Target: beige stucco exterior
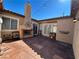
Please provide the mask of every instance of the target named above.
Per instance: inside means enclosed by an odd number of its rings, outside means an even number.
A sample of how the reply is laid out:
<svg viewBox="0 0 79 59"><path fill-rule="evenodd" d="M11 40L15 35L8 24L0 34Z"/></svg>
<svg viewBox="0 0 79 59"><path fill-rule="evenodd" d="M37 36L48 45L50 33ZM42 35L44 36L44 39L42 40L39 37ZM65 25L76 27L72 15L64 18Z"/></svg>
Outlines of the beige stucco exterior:
<svg viewBox="0 0 79 59"><path fill-rule="evenodd" d="M52 25L52 29L53 27L53 25L57 25L56 38L56 40L63 42L70 43L68 44L73 44L73 48L75 57L75 59L79 59L79 21L78 21L75 23L73 23L73 18L72 17L68 18L63 18L63 16L60 20L60 18L55 20L56 19L41 21L39 22L32 20L32 25L31 23L32 27L33 30L33 24L36 24L38 27L38 31L40 27L41 31L42 29L42 34L45 36L49 36L49 33L45 34L44 32L44 28L46 28L43 26L48 25ZM31 7L28 7L28 8L27 12L25 9L26 12L25 13L26 17L25 16L21 16L13 12L11 12L7 11L9 12L5 11L1 13L3 14L0 14L0 17L4 17L2 16L7 17L14 18L18 20L18 26L16 30L2 30L0 33L1 33L0 37L4 35L5 33L5 35L10 34L12 37L12 32L14 31L18 31L20 35L20 37L21 39L23 35L22 30L23 29L25 28L25 24L27 21L25 20L28 20L24 18L27 18L29 19L28 16L30 15L30 18L31 20L31 15L30 14L31 14L30 10L31 12ZM3 7L1 3L0 7L0 11L3 11ZM79 13L78 11L76 18L79 20ZM75 12L74 10L73 14ZM71 0L74 1L76 0ZM0 26L1 28L1 24Z"/></svg>
<svg viewBox="0 0 79 59"><path fill-rule="evenodd" d="M40 22L33 20L32 19L32 24L36 24L37 24L38 28L39 31L39 28L43 29L42 30L42 34L45 36L49 36L49 34L44 34L44 25L52 25L56 24L57 25L57 29L56 38L58 41L66 42L72 44L73 36L73 30L74 26L73 22L73 18L64 18L66 19L62 18L64 19L59 19L53 20L49 21L51 20L47 21L41 21L41 24ZM6 12L5 12L0 16L6 16L18 19L19 20L18 23L19 21L17 30L2 30L2 35L5 34L7 34L7 31L9 35L10 34L14 31L19 31L20 35L20 36L22 39L21 35L22 37L23 35L21 31L25 26L24 25L25 20L23 16L18 16L20 15L13 14ZM67 35L65 34L62 34L59 32L60 30L67 31L71 32ZM40 24L40 28L39 26L39 22ZM33 25L32 26L33 29Z"/></svg>
<svg viewBox="0 0 79 59"><path fill-rule="evenodd" d="M79 14L79 10L76 16L76 20L78 20L77 22L75 22L74 35L73 43L73 47L75 58L75 59L79 59Z"/></svg>
<svg viewBox="0 0 79 59"><path fill-rule="evenodd" d="M19 33L22 26L23 28L24 21L24 17L22 17L18 15L7 12L3 12L1 15L1 17L5 17L12 18L18 20L18 24L17 22L18 25L16 30L2 30L2 37L5 33L5 35L10 34L12 34L13 31L19 31Z"/></svg>
<svg viewBox="0 0 79 59"><path fill-rule="evenodd" d="M56 38L59 42L60 41L72 44L73 38L73 31L74 27L73 18L68 18L64 19L59 19L57 25L58 29L57 27L57 32L56 35L57 33ZM66 32L70 32L67 34L65 34L60 31Z"/></svg>
<svg viewBox="0 0 79 59"><path fill-rule="evenodd" d="M48 30L48 25L52 25L52 29L53 27L53 25L57 25L56 38L56 40L64 42L71 44L73 43L73 40L74 28L73 18L71 17L67 17L65 18L53 19L54 20L45 21L41 21L40 26L41 31L42 29L42 34L45 36L49 36L49 33L44 33L45 31L45 27L46 25ZM68 34L64 34L59 31L70 32Z"/></svg>
<svg viewBox="0 0 79 59"><path fill-rule="evenodd" d="M24 20L25 16L21 16L7 12L3 12L3 14L0 14L1 17L5 17L12 18L18 20L18 24L16 25L18 25L16 30L2 30L2 34L1 32L3 38L3 34L4 35L10 34L12 37L12 32L14 31L18 31L20 33L20 37L21 39L23 35L21 31L23 31L21 30L25 28L25 22L24 24L25 20L25 18ZM32 19L32 24L34 24L34 23L38 25L39 27L38 23L39 22L37 22L33 20ZM33 27L33 26L32 25L32 27Z"/></svg>
<svg viewBox="0 0 79 59"><path fill-rule="evenodd" d="M73 46L74 53L75 57L75 59L79 59L79 21L75 23L74 35Z"/></svg>

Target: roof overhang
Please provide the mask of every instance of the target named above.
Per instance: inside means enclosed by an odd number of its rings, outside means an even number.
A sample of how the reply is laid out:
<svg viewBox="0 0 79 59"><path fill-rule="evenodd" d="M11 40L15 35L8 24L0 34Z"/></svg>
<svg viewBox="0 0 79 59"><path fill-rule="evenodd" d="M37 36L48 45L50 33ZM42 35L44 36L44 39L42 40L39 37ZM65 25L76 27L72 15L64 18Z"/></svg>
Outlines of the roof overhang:
<svg viewBox="0 0 79 59"><path fill-rule="evenodd" d="M79 9L79 0L72 0L71 3L71 17L75 18L77 13Z"/></svg>

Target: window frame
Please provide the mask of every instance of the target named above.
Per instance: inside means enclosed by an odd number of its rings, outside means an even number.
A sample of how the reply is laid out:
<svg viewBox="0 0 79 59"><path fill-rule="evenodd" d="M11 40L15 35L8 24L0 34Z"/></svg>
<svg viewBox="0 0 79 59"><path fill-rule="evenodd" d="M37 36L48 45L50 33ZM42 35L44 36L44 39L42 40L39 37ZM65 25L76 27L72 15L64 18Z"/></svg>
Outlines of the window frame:
<svg viewBox="0 0 79 59"><path fill-rule="evenodd" d="M11 30L16 30L18 27L17 23L18 23L18 21L14 19L11 19L11 22L10 22L10 28ZM15 21L17 22L15 23ZM16 25L16 27L14 27ZM14 22L12 23L12 22ZM14 25L14 26L13 26Z"/></svg>
<svg viewBox="0 0 79 59"><path fill-rule="evenodd" d="M5 18L5 17L2 17L3 23L2 23L2 29L6 29L7 30L7 29L10 29L10 18ZM4 21L4 19L6 19L7 21ZM6 22L8 22L7 24ZM4 23L5 23L5 24ZM4 25L3 25L4 24ZM7 25L8 25L8 26Z"/></svg>
<svg viewBox="0 0 79 59"><path fill-rule="evenodd" d="M14 31L19 30L19 18L9 16L3 15L2 16L2 17L9 18L10 18L10 29L1 29L4 31ZM17 29L11 29L11 20L17 20Z"/></svg>

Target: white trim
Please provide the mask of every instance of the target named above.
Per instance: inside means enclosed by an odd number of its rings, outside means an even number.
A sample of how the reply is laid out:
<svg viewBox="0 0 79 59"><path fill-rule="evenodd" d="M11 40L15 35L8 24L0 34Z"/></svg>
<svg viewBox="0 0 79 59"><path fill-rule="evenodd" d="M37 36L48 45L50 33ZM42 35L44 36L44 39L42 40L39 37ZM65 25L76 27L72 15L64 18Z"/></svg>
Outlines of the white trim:
<svg viewBox="0 0 79 59"><path fill-rule="evenodd" d="M11 19L17 20L17 29L16 30L8 29L4 29L1 31L14 31L19 30L19 18L14 17L10 16L2 15L2 17L10 18L10 23L11 23ZM11 26L11 24L9 25Z"/></svg>
<svg viewBox="0 0 79 59"><path fill-rule="evenodd" d="M1 16L4 17L15 19L19 19L18 18L10 16L4 15Z"/></svg>

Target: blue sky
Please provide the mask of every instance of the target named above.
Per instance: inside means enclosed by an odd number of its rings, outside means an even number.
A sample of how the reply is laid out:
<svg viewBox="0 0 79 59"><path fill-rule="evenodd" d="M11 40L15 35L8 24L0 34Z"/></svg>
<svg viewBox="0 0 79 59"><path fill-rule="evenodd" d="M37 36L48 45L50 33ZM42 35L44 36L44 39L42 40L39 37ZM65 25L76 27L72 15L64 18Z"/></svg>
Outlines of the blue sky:
<svg viewBox="0 0 79 59"><path fill-rule="evenodd" d="M32 8L32 12L31 10L32 13L31 14L32 18L40 20L44 19L53 18L60 17L64 15L65 16L69 16L71 11L71 0L30 0L30 1ZM24 10L25 8L24 7L27 2L27 0L4 0L4 1L3 5L4 3L4 8L12 11L20 14L24 15Z"/></svg>

